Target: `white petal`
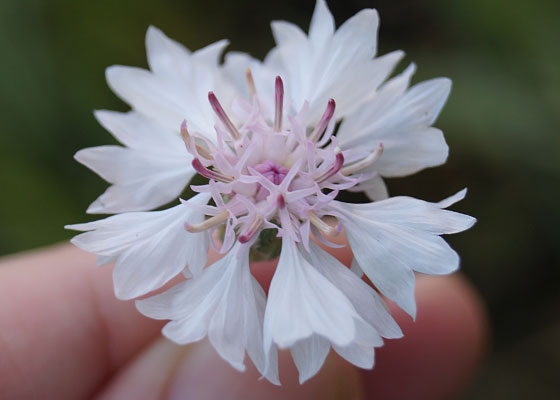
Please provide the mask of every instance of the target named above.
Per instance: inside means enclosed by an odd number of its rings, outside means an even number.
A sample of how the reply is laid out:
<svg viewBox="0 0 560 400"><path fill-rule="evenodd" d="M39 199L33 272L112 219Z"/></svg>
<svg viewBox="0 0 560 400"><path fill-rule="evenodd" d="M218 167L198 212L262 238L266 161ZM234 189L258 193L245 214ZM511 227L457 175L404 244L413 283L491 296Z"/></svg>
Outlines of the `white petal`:
<svg viewBox="0 0 560 400"><path fill-rule="evenodd" d="M299 44L303 43L307 38L304 32L296 25L289 22L283 21L274 21L271 23L271 27L275 41L279 46L283 46Z"/></svg>
<svg viewBox="0 0 560 400"><path fill-rule="evenodd" d="M449 149L442 132L438 129L430 127L420 130L414 130L402 133L393 137L388 137L381 140L384 146L384 151L382 156L374 166L375 170L385 177L400 177L413 174L425 168L444 164L447 160Z"/></svg>
<svg viewBox="0 0 560 400"><path fill-rule="evenodd" d="M183 73L181 69L190 64L189 56L191 52L179 43L169 38L160 30L154 26L150 26L147 31L146 36L146 49L148 61L151 70L157 74L179 76Z"/></svg>
<svg viewBox="0 0 560 400"><path fill-rule="evenodd" d="M351 218L348 212L345 216L350 220L343 224L354 255L361 268L368 277L382 293L414 317L416 312L416 306L414 296L414 285L415 279L411 268L395 257L392 248L396 245L385 239L384 232L375 226L367 226L366 222Z"/></svg>
<svg viewBox="0 0 560 400"><path fill-rule="evenodd" d="M116 262L117 258L116 256L110 256L98 255L96 258L96 264L97 266L101 266L109 264Z"/></svg>
<svg viewBox="0 0 560 400"><path fill-rule="evenodd" d="M333 34L335 26L334 25L334 18L329 10L325 0L317 0L315 8L310 24L309 32L309 36L312 42L318 43L329 37Z"/></svg>
<svg viewBox="0 0 560 400"><path fill-rule="evenodd" d="M373 178L366 182L364 182L364 185L370 185L370 187L364 191L365 193L371 200L376 201L387 199L389 195L387 187L383 179L380 174L376 174Z"/></svg>
<svg viewBox="0 0 560 400"><path fill-rule="evenodd" d="M252 276L251 279L254 295L254 301L258 318L249 318L247 315L247 352L260 373L268 380L274 384L279 385L280 383L278 376L278 358L276 347L272 347L266 354L263 343L263 323L266 304L266 295L260 284ZM244 296L249 297L248 302L252 302L251 293L247 290ZM251 308L247 308L247 313L254 312Z"/></svg>
<svg viewBox="0 0 560 400"><path fill-rule="evenodd" d="M270 286L268 302L265 314L264 331L264 338L265 348L269 348L273 342L283 349L289 347L299 340L307 338L314 334L319 334L332 342L343 346L352 342L356 333L354 319L360 319L352 305L343 294L311 265L304 258L298 250L295 243L285 236L282 241L282 249L278 265Z"/></svg>
<svg viewBox="0 0 560 400"><path fill-rule="evenodd" d="M459 262L458 256L439 235L460 232L474 225L475 219L465 215L441 209L437 203L430 203L407 197L397 197L369 204L358 204L336 203L335 208L344 215L343 223L355 257L361 268L379 290L411 315L415 316L414 285L414 271L434 274L444 274L452 272L458 268Z"/></svg>
<svg viewBox="0 0 560 400"><path fill-rule="evenodd" d="M374 212L376 221L389 224L399 225L407 228L411 228L436 235L457 233L468 229L474 225L476 219L470 216L448 210L442 209L442 207L451 205L463 198L466 193L465 188L453 196L438 203L432 203L410 197L402 196L395 197L364 207L356 207L355 211L361 209L370 209L363 216L371 216Z"/></svg>
<svg viewBox="0 0 560 400"><path fill-rule="evenodd" d="M173 130L169 130L152 120L138 113L133 111L125 113L103 110L97 110L94 114L99 123L123 144L130 148L138 150L143 150L162 157L180 157L185 158L187 153L183 141L180 137L178 127Z"/></svg>
<svg viewBox="0 0 560 400"><path fill-rule="evenodd" d="M101 146L77 151L75 159L92 170L113 185L106 190L88 209L88 213L113 213L131 211L139 211L153 209L177 198L195 173L190 163L190 156L186 153L182 156L164 156L147 151L115 146Z"/></svg>
<svg viewBox="0 0 560 400"><path fill-rule="evenodd" d="M207 235L203 233L191 234L184 229L184 222L195 223L202 221L204 216L182 204L163 211L127 213L88 223L66 226L70 229L88 231L73 238L72 243L84 250L103 256L117 257L113 273L115 292L118 298L127 299L137 297L159 288L183 270L187 264L195 271L201 269L205 264L208 245ZM188 201L203 204L209 200L209 194L200 194Z"/></svg>
<svg viewBox="0 0 560 400"><path fill-rule="evenodd" d="M351 363L361 368L368 369L372 369L374 364L374 348L366 346L361 346L357 344L352 344L345 347L333 346L334 349L338 354Z"/></svg>
<svg viewBox="0 0 560 400"><path fill-rule="evenodd" d="M143 114L156 119L161 124L168 129L177 129L185 118L184 99L182 100L180 91L168 81L161 77L141 68L120 66L117 65L107 68L106 73L107 82L111 89L123 100L129 104L137 111Z"/></svg>
<svg viewBox="0 0 560 400"><path fill-rule="evenodd" d="M363 145L368 145L372 148L371 140L380 140L377 138L370 138L370 125L380 119L391 110L391 108L403 95L409 86L410 80L416 69L414 64L410 64L405 71L386 82L375 94L370 100L342 122L337 135L341 145L345 147L352 147L358 144Z"/></svg>
<svg viewBox="0 0 560 400"><path fill-rule="evenodd" d="M378 59L373 59L376 51L378 20L376 10L365 10L358 13L334 32L334 20L324 0L318 0L307 37L296 25L284 22L275 22L272 26L277 45L265 59L263 70L268 70L268 74L259 73L258 82L259 94L264 83L261 79L267 78L272 73L282 76L285 80L285 88L286 98L293 101L292 105L294 110L299 110L305 101L309 101L310 108L307 122L313 124L317 122L323 113L329 99L334 98L337 104L335 118L340 119L357 108L373 94L375 90L388 76L396 63L402 56L402 52L396 52ZM270 87L263 91L269 93ZM297 59L297 63L292 62Z"/></svg>
<svg viewBox="0 0 560 400"><path fill-rule="evenodd" d="M340 46L341 56L348 58L361 58L370 59L375 56L377 48L377 35L379 24L379 19L377 11L373 9L363 9L345 22L340 27L336 32L334 40L335 47Z"/></svg>
<svg viewBox="0 0 560 400"><path fill-rule="evenodd" d="M136 112L122 113L102 110L94 113L100 123L128 148L123 148L116 146L103 146L79 151L74 158L100 175L115 186L110 188L89 207L88 213L106 213L149 210L167 203L180 195L195 172L190 164L192 157L186 150L183 142L180 138L178 132L167 129Z"/></svg>
<svg viewBox="0 0 560 400"><path fill-rule="evenodd" d="M205 47L198 50L193 53L193 61L202 65L215 66L220 63L220 59L225 49L229 44L228 40L223 39L213 43Z"/></svg>
<svg viewBox="0 0 560 400"><path fill-rule="evenodd" d="M319 371L325 360L330 350L330 345L329 341L317 335L313 335L309 338L305 339L299 341L290 347L290 351L299 373L299 383L302 384L313 376Z"/></svg>
<svg viewBox="0 0 560 400"><path fill-rule="evenodd" d="M250 274L249 268L248 251L239 252L240 246L236 245L225 257L205 269L199 277L181 283L161 294L135 302L139 311L152 318L165 319L173 319L165 327L163 331L166 336L177 343L184 344L202 339L206 334L218 353L235 368L244 370L244 355L246 349L261 373L272 382L278 384L276 355L273 351L265 358L262 341L262 322L265 301L264 292ZM265 366L265 359L273 365Z"/></svg>
<svg viewBox="0 0 560 400"><path fill-rule="evenodd" d="M246 71L248 67L252 70L259 68L257 67L261 64L259 60L255 59L248 54L240 52L228 52L225 57L225 62L223 68L223 72L227 80L234 86L236 90L243 98L248 99L248 95L246 79ZM270 78L274 80L274 77Z"/></svg>
<svg viewBox="0 0 560 400"><path fill-rule="evenodd" d="M361 279L363 277L364 273L355 258L353 258L352 261L350 268L351 273L352 272Z"/></svg>
<svg viewBox="0 0 560 400"><path fill-rule="evenodd" d="M316 97L322 99L334 98L336 102L336 117L338 118L350 115L375 93L376 88L387 78L404 55L403 51L395 51L381 57L370 60L363 60L361 63L351 59L344 63L332 58L328 61L334 63L333 68L328 73L328 79L323 82L318 87ZM322 114L324 107L318 109Z"/></svg>
<svg viewBox="0 0 560 400"><path fill-rule="evenodd" d="M402 332L390 314L386 305L377 292L334 257L322 249L315 242L310 242L310 250L309 254L310 262L314 267L346 296L362 319L376 329L383 337L392 338L397 338L402 336ZM373 346L374 344L378 346L382 344L377 334L369 339L369 343Z"/></svg>
<svg viewBox="0 0 560 400"><path fill-rule="evenodd" d="M155 120L165 128L177 131L185 118L191 130L201 133L212 139L216 136L213 127L216 120L210 105L205 101L209 91L214 91L227 110L235 94L232 87L224 81L219 69L218 60L228 41L221 41L210 45L190 55L184 55L189 59L182 63L175 72L162 74L132 67L116 66L109 67L106 72L107 82L113 91L137 111Z"/></svg>
<svg viewBox="0 0 560 400"><path fill-rule="evenodd" d="M403 93L414 70L414 66L410 66L404 73L388 82L373 98L345 120L341 126L338 137L343 148L359 147L374 150L381 141L384 146L384 153L373 169L387 177L397 177L414 173L424 168L440 165L446 161L448 153L448 147L440 130L431 127L449 95L451 81L443 77L420 83Z"/></svg>
<svg viewBox="0 0 560 400"><path fill-rule="evenodd" d="M467 192L467 188L465 188L453 195L437 203L440 208L447 208L459 201L463 200L465 197Z"/></svg>
<svg viewBox="0 0 560 400"><path fill-rule="evenodd" d="M244 292L252 289L249 268L248 256L235 260L237 248L233 248L229 259L221 263L223 275L221 279L224 283L208 327L208 335L210 342L216 349L222 358L228 361L239 370L244 370L243 362L245 351L245 345L248 335L253 334L248 328L254 328L253 324L246 323L258 318L254 297ZM249 305L250 310L246 310Z"/></svg>
<svg viewBox="0 0 560 400"><path fill-rule="evenodd" d="M406 107L412 109L417 109L417 123L424 125L432 125L444 106L450 93L452 83L450 79L446 78L438 78L422 82L412 87L406 94L405 98L407 102Z"/></svg>
<svg viewBox="0 0 560 400"><path fill-rule="evenodd" d="M207 304L201 306L198 313L192 314L187 325L183 320L173 320L166 324L162 330L162 334L167 338L175 343L183 345L193 343L201 340L205 338L207 334L207 325L211 314L207 307ZM137 307L141 313L152 318L147 312L140 308L142 303L145 300L137 300ZM230 363L233 367L239 370L244 370L244 367L234 361Z"/></svg>

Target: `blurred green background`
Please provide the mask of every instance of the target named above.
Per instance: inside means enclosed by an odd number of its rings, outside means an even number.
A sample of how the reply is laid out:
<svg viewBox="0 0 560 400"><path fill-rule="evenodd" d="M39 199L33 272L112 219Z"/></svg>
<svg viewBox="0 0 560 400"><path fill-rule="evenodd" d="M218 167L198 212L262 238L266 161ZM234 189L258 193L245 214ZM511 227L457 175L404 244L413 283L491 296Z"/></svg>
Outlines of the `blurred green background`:
<svg viewBox="0 0 560 400"><path fill-rule="evenodd" d="M469 232L448 238L463 257L463 269L482 293L489 307L493 331L492 349L482 369L464 396L468 399L522 398L555 399L560 395L560 327L559 262L560 136L557 131L560 124L560 2L551 0L528 1L437 1L388 0L372 1L348 0L329 4L339 24L362 8L375 6L381 15L380 54L399 48L408 52L405 64L415 60L419 68L414 81L445 75L454 80L451 97L436 125L444 130L451 149L448 164L408 178L388 181L392 194L405 194L436 201L466 186L470 194L456 209L478 217L479 223ZM273 3L258 1L122 1L4 0L0 2L0 187L0 256L69 239L73 233L65 231L62 225L92 219L84 210L107 186L101 179L71 159L79 148L111 143L115 140L95 122L91 110L100 108L122 110L128 108L112 94L104 82L104 69L111 64L146 66L143 35L151 23L193 50L222 38L231 38L231 49L247 51L262 58L273 43L268 24L273 19L290 19L306 29L315 1L286 0Z"/></svg>

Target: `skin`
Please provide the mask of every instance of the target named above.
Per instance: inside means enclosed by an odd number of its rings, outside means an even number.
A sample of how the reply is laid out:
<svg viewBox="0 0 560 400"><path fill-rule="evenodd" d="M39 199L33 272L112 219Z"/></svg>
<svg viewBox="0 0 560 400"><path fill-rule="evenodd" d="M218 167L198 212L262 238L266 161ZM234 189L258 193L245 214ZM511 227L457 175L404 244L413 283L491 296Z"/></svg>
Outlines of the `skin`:
<svg viewBox="0 0 560 400"><path fill-rule="evenodd" d="M248 361L246 373L237 372L218 357L207 341L187 346L178 346L162 338L159 332L164 322L151 320L140 315L132 302L119 301L113 296L111 267L96 267L94 256L66 244L7 257L0 261L0 399L77 399L84 398L107 399L315 399L450 399L462 392L479 364L486 346L488 333L486 312L476 292L460 273L444 277L418 277L416 295L419 310L416 323L390 303L390 308L404 332L404 339L386 341L386 345L376 351L376 365L372 371L359 370L331 352L320 373L303 385L299 385L295 368L287 352L280 353L281 388L259 379L259 374ZM267 289L274 265L269 262L251 265L256 276ZM333 251L341 261L348 263L351 257L347 249Z"/></svg>

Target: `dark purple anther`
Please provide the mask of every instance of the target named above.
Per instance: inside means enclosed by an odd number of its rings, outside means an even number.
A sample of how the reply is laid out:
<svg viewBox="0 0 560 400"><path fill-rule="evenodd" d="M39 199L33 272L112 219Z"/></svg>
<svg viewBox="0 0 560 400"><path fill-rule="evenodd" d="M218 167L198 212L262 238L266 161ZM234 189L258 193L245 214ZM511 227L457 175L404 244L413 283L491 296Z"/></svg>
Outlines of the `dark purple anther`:
<svg viewBox="0 0 560 400"><path fill-rule="evenodd" d="M344 158L343 153L339 151L336 155L335 161L333 165L326 171L315 177L315 181L319 183L320 183L333 176L339 172L344 164Z"/></svg>
<svg viewBox="0 0 560 400"><path fill-rule="evenodd" d="M192 162L193 168L201 175L209 179L226 183L232 182L233 178L218 172L209 169L204 166L199 159L195 158Z"/></svg>
<svg viewBox="0 0 560 400"><path fill-rule="evenodd" d="M336 106L335 100L331 98L328 102L327 106L321 119L315 128L309 136L309 140L313 142L317 142L325 131L328 125L334 114Z"/></svg>
<svg viewBox="0 0 560 400"><path fill-rule="evenodd" d="M283 82L280 76L277 76L275 82L275 108L274 131L277 132L281 132L283 113L283 107L284 89Z"/></svg>
<svg viewBox="0 0 560 400"><path fill-rule="evenodd" d="M215 113L225 126L228 131L233 139L237 140L241 138L241 135L236 127L227 115L224 110L214 93L211 90L208 94L208 98L211 106Z"/></svg>

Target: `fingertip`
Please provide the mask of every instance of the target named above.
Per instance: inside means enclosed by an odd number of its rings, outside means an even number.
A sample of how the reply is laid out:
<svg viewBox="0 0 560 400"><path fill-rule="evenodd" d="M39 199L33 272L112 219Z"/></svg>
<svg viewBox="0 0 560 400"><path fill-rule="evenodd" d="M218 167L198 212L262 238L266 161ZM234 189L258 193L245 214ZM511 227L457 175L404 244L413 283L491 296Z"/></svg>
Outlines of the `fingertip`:
<svg viewBox="0 0 560 400"><path fill-rule="evenodd" d="M0 363L0 375L7 378L2 383L2 393L21 393L22 386L40 396L47 393L58 398L73 398L86 397L113 372L155 336L161 327L161 322L147 319L136 311L132 302L117 301L113 293L110 267L95 267L95 256L65 244L8 257L0 261L0 329L1 333L0 352L4 358L12 358L14 365L24 365L25 369L9 367Z"/></svg>
<svg viewBox="0 0 560 400"><path fill-rule="evenodd" d="M346 399L355 400L363 398L359 372L352 366L340 358L332 355L328 357L320 372L303 384L299 383L297 370L291 359L289 352L280 352L279 357L281 376L281 386L275 385L264 379L259 379L261 375L248 359L246 372L237 371L219 357L209 343L205 341L193 346L192 350L177 366L169 381L169 386L165 396L170 399L182 399L186 397L199 399L215 399L226 398L231 400L242 399L265 399L270 400L293 399Z"/></svg>
<svg viewBox="0 0 560 400"><path fill-rule="evenodd" d="M416 323L392 305L393 313L404 333L404 338L386 341L386 345L378 350L376 365L373 371L363 372L365 392L379 399L443 399L452 398L464 389L479 364L486 349L489 333L489 326L486 311L480 296L468 281L460 273L450 276L434 277L420 276L417 282L416 294L418 306L418 313Z"/></svg>

